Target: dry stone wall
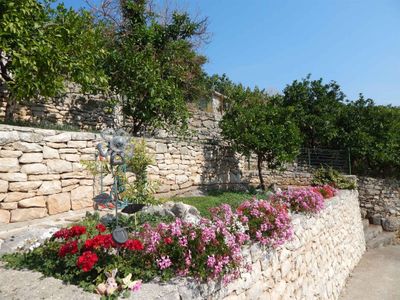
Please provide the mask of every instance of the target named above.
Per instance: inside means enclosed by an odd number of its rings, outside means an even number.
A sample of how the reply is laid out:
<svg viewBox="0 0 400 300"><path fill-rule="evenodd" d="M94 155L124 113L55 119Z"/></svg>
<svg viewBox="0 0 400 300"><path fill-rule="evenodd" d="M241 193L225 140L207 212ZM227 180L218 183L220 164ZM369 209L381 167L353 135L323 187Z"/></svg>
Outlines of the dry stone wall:
<svg viewBox="0 0 400 300"><path fill-rule="evenodd" d="M311 299L338 299L341 291L352 269L356 266L365 250L365 243L359 208L357 191L340 191L337 196L326 202L326 208L319 214L310 216L299 214L293 215L294 233L294 239L275 250L264 249L256 244L244 249L246 259L252 266L251 272L243 272L239 278L227 286L212 283L200 285L190 280L181 279L165 284L150 283L143 285L141 290L133 295L131 299L169 299L173 300L206 299L222 299L226 300L243 299L262 300Z"/></svg>

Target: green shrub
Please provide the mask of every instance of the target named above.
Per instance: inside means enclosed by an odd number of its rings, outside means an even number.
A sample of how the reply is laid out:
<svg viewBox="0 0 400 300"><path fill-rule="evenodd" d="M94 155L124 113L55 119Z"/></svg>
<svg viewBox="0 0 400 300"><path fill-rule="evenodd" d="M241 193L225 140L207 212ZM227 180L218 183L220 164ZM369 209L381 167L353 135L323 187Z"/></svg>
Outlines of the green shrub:
<svg viewBox="0 0 400 300"><path fill-rule="evenodd" d="M347 177L343 175L338 171L330 167L326 168L322 166L314 172L314 176L312 180L312 184L317 186L321 186L327 184L339 189L356 189L356 180L353 178Z"/></svg>

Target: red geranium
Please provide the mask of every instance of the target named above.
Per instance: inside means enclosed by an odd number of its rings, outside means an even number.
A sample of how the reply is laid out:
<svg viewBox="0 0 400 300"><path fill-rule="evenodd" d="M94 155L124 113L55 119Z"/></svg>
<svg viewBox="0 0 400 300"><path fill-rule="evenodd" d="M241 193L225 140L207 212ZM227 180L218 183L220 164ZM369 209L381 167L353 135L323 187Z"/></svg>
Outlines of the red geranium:
<svg viewBox="0 0 400 300"><path fill-rule="evenodd" d="M69 229L63 228L53 234L53 238L61 238L66 240L70 238L82 235L86 233L86 228L85 226L81 226L75 225L77 226L73 226Z"/></svg>
<svg viewBox="0 0 400 300"><path fill-rule="evenodd" d="M77 266L85 272L86 272L90 271L97 262L98 260L98 258L96 254L90 251L86 251L78 258L77 262Z"/></svg>
<svg viewBox="0 0 400 300"><path fill-rule="evenodd" d="M90 250L94 248L106 248L104 249L112 248L116 247L116 245L112 238L112 236L111 234L108 234L104 235L98 235L94 237L91 239L86 240L85 243L84 248L88 250Z"/></svg>
<svg viewBox="0 0 400 300"><path fill-rule="evenodd" d="M170 237L166 237L165 236L164 241L167 245L172 243L172 238Z"/></svg>
<svg viewBox="0 0 400 300"><path fill-rule="evenodd" d="M98 224L97 226L96 224L96 229L101 233L105 231L106 231L106 227L102 224Z"/></svg>
<svg viewBox="0 0 400 300"><path fill-rule="evenodd" d="M143 244L138 240L134 239L133 240L129 240L122 245L121 247L129 250L143 250L144 248Z"/></svg>
<svg viewBox="0 0 400 300"><path fill-rule="evenodd" d="M76 241L71 241L73 242L68 242L60 247L60 248L58 253L59 257L64 257L68 254L74 254L78 252L78 242Z"/></svg>

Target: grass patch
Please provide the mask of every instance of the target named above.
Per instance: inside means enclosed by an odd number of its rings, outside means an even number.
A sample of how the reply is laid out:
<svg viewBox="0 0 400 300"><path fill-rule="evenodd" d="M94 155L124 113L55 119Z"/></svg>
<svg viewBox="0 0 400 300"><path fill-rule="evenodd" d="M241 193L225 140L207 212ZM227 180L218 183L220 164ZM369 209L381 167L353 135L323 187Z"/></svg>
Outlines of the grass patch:
<svg viewBox="0 0 400 300"><path fill-rule="evenodd" d="M189 205L196 207L199 211L203 217L210 217L209 209L220 205L225 203L231 205L232 209L236 209L243 201L251 199L256 196L259 199L265 199L267 195L265 193L259 194L252 194L247 192L217 191L211 191L205 196L179 197L174 197L168 200L176 202L182 202Z"/></svg>

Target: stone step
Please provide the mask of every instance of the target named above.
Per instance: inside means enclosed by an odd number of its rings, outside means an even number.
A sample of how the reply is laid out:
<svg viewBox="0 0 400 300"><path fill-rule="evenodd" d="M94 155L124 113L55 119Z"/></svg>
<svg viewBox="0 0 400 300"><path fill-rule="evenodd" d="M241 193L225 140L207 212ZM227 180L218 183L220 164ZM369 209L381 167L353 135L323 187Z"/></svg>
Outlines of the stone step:
<svg viewBox="0 0 400 300"><path fill-rule="evenodd" d="M363 227L364 232L365 232L370 224L368 219L362 219Z"/></svg>
<svg viewBox="0 0 400 300"><path fill-rule="evenodd" d="M372 239L376 237L382 233L383 231L382 226L380 225L369 225L364 231L365 238L366 242L367 242Z"/></svg>
<svg viewBox="0 0 400 300"><path fill-rule="evenodd" d="M367 250L381 247L391 245L395 242L394 241L396 234L393 232L383 232L377 236L367 241L366 245L367 249Z"/></svg>

